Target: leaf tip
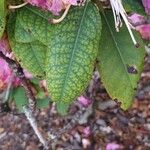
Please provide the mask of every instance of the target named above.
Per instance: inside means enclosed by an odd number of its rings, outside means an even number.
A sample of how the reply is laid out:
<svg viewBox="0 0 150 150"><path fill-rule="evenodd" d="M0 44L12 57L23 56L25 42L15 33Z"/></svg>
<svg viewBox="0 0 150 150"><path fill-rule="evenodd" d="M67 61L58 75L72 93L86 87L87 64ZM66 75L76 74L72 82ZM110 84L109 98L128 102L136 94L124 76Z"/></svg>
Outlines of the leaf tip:
<svg viewBox="0 0 150 150"><path fill-rule="evenodd" d="M63 116L67 115L69 107L69 105L70 104L66 103L58 102L60 103L56 103L57 112L61 115Z"/></svg>

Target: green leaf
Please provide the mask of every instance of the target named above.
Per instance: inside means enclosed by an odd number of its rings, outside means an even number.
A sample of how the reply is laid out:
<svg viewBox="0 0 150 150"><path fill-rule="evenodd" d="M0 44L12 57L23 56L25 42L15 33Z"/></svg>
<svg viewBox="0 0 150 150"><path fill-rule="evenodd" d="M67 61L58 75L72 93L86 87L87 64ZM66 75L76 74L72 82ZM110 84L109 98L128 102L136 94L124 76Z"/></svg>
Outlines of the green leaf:
<svg viewBox="0 0 150 150"><path fill-rule="evenodd" d="M25 30L25 29L20 23L18 19L18 17L15 24L15 40L20 43L30 43L36 41L36 40L30 32L30 30Z"/></svg>
<svg viewBox="0 0 150 150"><path fill-rule="evenodd" d="M138 13L142 15L146 15L142 2L142 0L123 0L123 4L125 8L126 11L129 12L133 12Z"/></svg>
<svg viewBox="0 0 150 150"><path fill-rule="evenodd" d="M45 98L39 99L36 100L36 105L39 109L48 107L50 100L50 98L46 97Z"/></svg>
<svg viewBox="0 0 150 150"><path fill-rule="evenodd" d="M56 101L58 105L67 105L71 103L77 96L81 95L87 86L91 78L93 72L95 60L96 59L98 50L101 31L101 18L99 12L97 8L93 3L89 2L90 3L86 3L84 7L72 7L69 11L69 13L63 21L59 24L52 26L52 31L53 29L52 35L50 39L50 48L47 52L46 71L46 78L49 92L53 101Z"/></svg>
<svg viewBox="0 0 150 150"><path fill-rule="evenodd" d="M28 32L30 32L30 35L45 45L49 45L52 29L52 25L49 23L49 19L51 19L53 17L51 13L44 11L42 11L34 7L24 7L18 11L17 16L17 20L24 29L25 30Z"/></svg>
<svg viewBox="0 0 150 150"><path fill-rule="evenodd" d="M120 29L120 32L116 32L114 27L113 14L110 12L106 12L108 13L103 13L102 18L103 26L99 52L99 60L100 64L98 69L99 69L102 80L105 87L110 96L114 99L117 99L122 103L121 108L126 109L130 106L134 96L136 89L138 81L139 81L141 72L143 68L143 65L145 53L144 47L141 39L138 34L134 33L137 41L140 43L140 48L136 48L132 42L131 38L125 25Z"/></svg>
<svg viewBox="0 0 150 150"><path fill-rule="evenodd" d="M13 24L14 28L13 30L11 26L13 22L9 21L8 34L9 34L11 46L18 60L24 68L25 68L34 75L38 77L44 77L45 73L45 61L46 53L50 40L49 41L51 34L51 25L48 20L52 17L51 13L45 12L47 11L42 11L34 7L30 7L28 6L22 8L17 11L16 20L14 19L16 21L13 21L14 25Z"/></svg>
<svg viewBox="0 0 150 150"><path fill-rule="evenodd" d="M39 47L45 45L47 53L46 64L46 80L47 78L49 92L53 100L58 102L58 105L63 105L65 106L71 103L75 98L81 94L88 84L92 74L94 67L94 63L97 55L99 44L100 35L101 29L101 20L100 15L97 8L93 3L89 2L83 7L72 7L64 20L60 24L54 25L50 24L49 21L52 17L50 13L39 10L33 7L25 7L20 9L17 13L17 18L14 22L14 28L12 32L12 26L12 22L10 21L8 31L11 45L16 56L19 61L21 58L21 63L23 67L24 67L34 74L39 75L40 73L40 67L45 70L45 66L41 67L38 64L45 64L45 57L38 59L39 63L35 63L35 57L39 58L42 50L43 49ZM36 45L39 43L38 47L34 47L34 56L31 54L33 53L29 45L32 46ZM35 52L40 51L37 56ZM63 103L66 102L66 104Z"/></svg>
<svg viewBox="0 0 150 150"><path fill-rule="evenodd" d="M46 51L47 47L39 41L34 38L32 34L28 31L25 30L23 26L21 26L21 25L15 14L13 15L11 15L8 24L8 33L11 46L12 49L17 59L24 68L25 68L34 75L38 77L43 77L44 75L45 67L45 63Z"/></svg>
<svg viewBox="0 0 150 150"><path fill-rule="evenodd" d="M5 4L5 0L0 0L0 39L3 35L3 33L5 29L6 19L6 13Z"/></svg>
<svg viewBox="0 0 150 150"><path fill-rule="evenodd" d="M13 90L13 97L16 105L19 110L19 111L23 111L22 108L23 106L27 105L28 102L25 91L23 87L19 87Z"/></svg>

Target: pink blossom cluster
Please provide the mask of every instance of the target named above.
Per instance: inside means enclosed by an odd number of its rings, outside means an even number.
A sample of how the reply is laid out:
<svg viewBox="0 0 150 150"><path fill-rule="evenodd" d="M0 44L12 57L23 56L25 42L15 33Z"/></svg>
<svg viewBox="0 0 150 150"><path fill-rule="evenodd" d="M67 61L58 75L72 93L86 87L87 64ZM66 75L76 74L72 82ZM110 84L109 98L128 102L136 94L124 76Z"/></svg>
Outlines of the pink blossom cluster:
<svg viewBox="0 0 150 150"><path fill-rule="evenodd" d="M150 14L150 0L142 0L143 4L145 8L146 13Z"/></svg>
<svg viewBox="0 0 150 150"><path fill-rule="evenodd" d="M53 14L58 15L60 11L64 9L69 5L76 5L74 6L78 5L78 1L80 2L80 0L25 0L27 2L34 6L40 7L40 8L51 11Z"/></svg>
<svg viewBox="0 0 150 150"><path fill-rule="evenodd" d="M146 25L141 25L136 27L136 30L139 31L143 39L150 40L150 24L144 24Z"/></svg>

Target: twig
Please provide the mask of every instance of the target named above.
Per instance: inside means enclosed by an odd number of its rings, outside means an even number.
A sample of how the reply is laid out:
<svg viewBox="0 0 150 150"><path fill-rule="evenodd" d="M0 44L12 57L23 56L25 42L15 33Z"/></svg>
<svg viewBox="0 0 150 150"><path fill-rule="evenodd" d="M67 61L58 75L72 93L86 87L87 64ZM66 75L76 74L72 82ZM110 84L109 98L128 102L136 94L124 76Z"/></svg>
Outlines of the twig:
<svg viewBox="0 0 150 150"><path fill-rule="evenodd" d="M29 104L28 108L27 106L24 106L23 108L24 112L29 122L33 129L39 140L43 145L45 149L48 149L48 144L47 142L42 135L38 129L38 126L35 118L33 114L33 111L35 111L35 99L29 83L24 74L22 67L15 61L7 57L0 51L0 57L1 57L8 63L10 67L16 75L21 81L22 85L24 88L26 92Z"/></svg>
<svg viewBox="0 0 150 150"><path fill-rule="evenodd" d="M78 124L78 122L80 119L82 115L85 110L85 108L81 107L83 108L79 108L79 109L75 114L70 116L69 118L71 118L70 122L66 124L61 128L57 129L57 131L53 129L50 129L49 134L50 142L54 144L57 143L58 139L62 136L62 134L67 132L73 128Z"/></svg>
<svg viewBox="0 0 150 150"><path fill-rule="evenodd" d="M13 71L16 76L20 79L21 83L24 88L26 92L27 97L29 102L29 107L33 112L35 109L35 105L36 103L35 98L31 89L29 82L26 78L23 71L22 67L15 61L7 57L0 51L0 57L1 57L8 63L10 67Z"/></svg>
<svg viewBox="0 0 150 150"><path fill-rule="evenodd" d="M44 137L42 135L38 128L38 126L35 118L30 108L29 108L25 106L23 106L23 109L26 116L29 122L33 129L39 140L43 145L45 149L48 149L48 144Z"/></svg>

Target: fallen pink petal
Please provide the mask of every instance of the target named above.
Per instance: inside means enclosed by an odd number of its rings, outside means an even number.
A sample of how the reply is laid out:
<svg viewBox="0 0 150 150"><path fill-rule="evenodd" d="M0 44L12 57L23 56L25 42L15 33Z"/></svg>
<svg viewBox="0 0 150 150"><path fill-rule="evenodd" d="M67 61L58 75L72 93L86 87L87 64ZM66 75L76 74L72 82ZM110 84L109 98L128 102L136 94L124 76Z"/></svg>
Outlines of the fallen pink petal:
<svg viewBox="0 0 150 150"><path fill-rule="evenodd" d="M77 99L79 103L85 107L87 107L93 102L91 100L84 97L85 96L81 96Z"/></svg>
<svg viewBox="0 0 150 150"><path fill-rule="evenodd" d="M120 149L120 145L119 145L115 143L108 143L106 147L106 150L119 150Z"/></svg>
<svg viewBox="0 0 150 150"><path fill-rule="evenodd" d="M91 128L88 126L83 129L83 133L84 137L88 137L91 133Z"/></svg>

